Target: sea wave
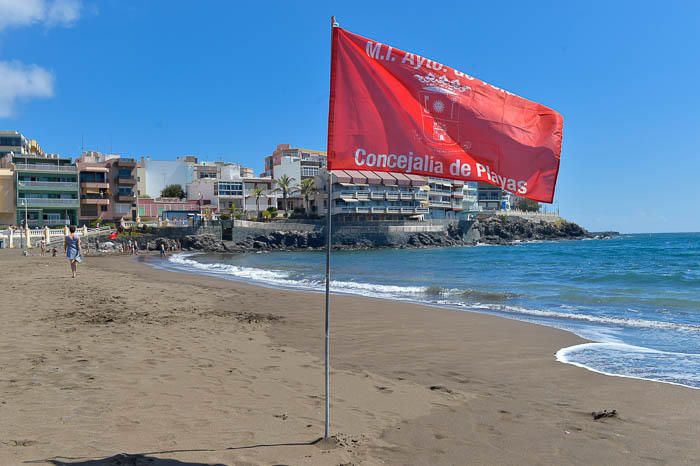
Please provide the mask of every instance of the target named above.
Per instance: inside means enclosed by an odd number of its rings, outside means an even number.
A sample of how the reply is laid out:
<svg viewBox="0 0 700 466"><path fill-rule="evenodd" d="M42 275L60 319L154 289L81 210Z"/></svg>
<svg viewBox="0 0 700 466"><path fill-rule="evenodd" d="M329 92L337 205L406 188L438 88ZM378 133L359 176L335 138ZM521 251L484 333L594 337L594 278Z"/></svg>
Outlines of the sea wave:
<svg viewBox="0 0 700 466"><path fill-rule="evenodd" d="M643 329L683 332L693 339L700 331L700 325L642 318L639 312L628 307L627 313L634 313L636 317L599 315L580 307L564 304L554 310L536 309L515 305L528 297L514 293L486 290L450 288L435 285L427 286L404 286L387 284L365 283L348 279L331 281L331 291L377 298L401 300L498 315L539 323L571 331L583 337L601 343L589 343L561 349L556 355L557 360L609 375L645 379L700 388L700 355L666 352L628 345L617 339L622 328ZM171 256L167 262L153 261L154 266L219 276L223 278L245 280L271 286L319 292L324 290L325 284L321 275L306 275L295 271L265 269L220 263L209 263L197 260L198 253L182 253Z"/></svg>
<svg viewBox="0 0 700 466"><path fill-rule="evenodd" d="M177 265L211 274L222 275L227 275L254 280L259 280L271 282L283 281L287 279L288 275L286 272L237 266L219 263L203 263L189 258L195 254L183 254L174 254L169 259L170 262Z"/></svg>
<svg viewBox="0 0 700 466"><path fill-rule="evenodd" d="M533 309L502 303L520 296L513 293L464 289L448 289L432 286L411 286L385 285L352 281L331 280L331 291L373 297L408 300L472 310L512 315L514 317L522 316L628 327L650 329L676 330L691 332L700 332L700 325L636 318L603 316L580 312L577 307L565 312L551 310ZM221 275L269 284L314 291L322 291L325 285L323 280L305 278L295 279L289 272L277 270L269 270L218 263L204 263L192 259L196 254L183 253L170 256L169 261L174 265L210 274Z"/></svg>
<svg viewBox="0 0 700 466"><path fill-rule="evenodd" d="M657 381L696 389L700 389L700 355L656 350L617 342L598 343L594 342L576 345L560 349L555 356L557 361L575 366L606 375L611 376Z"/></svg>
<svg viewBox="0 0 700 466"><path fill-rule="evenodd" d="M545 310L530 309L517 306L510 306L486 304L477 304L472 307L487 309L493 311L514 314L518 314L536 317L563 319L629 327L672 330L681 330L691 332L700 332L700 325L678 323L645 319L604 316L600 316L582 313L564 312Z"/></svg>

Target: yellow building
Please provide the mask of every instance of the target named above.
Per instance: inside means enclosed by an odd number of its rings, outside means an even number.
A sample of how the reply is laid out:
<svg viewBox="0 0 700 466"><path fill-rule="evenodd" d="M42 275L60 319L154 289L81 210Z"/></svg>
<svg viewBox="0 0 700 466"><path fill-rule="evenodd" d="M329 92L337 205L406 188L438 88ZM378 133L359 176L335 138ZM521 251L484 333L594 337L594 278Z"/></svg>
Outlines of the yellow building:
<svg viewBox="0 0 700 466"><path fill-rule="evenodd" d="M14 175L13 170L8 168L0 168L0 226L5 225L12 225L16 224L16 199Z"/></svg>

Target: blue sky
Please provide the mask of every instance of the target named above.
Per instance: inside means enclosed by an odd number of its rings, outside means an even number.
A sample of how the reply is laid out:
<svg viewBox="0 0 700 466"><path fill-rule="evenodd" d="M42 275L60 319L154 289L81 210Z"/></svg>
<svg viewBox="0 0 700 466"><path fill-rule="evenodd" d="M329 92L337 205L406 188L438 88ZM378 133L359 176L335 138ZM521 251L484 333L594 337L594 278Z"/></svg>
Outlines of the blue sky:
<svg viewBox="0 0 700 466"><path fill-rule="evenodd" d="M182 154L197 154L202 158L238 161L262 171L262 159L280 143L325 150L329 63L329 16L334 14L346 29L434 59L559 111L565 117L564 144L556 198L561 214L592 230L614 229L626 232L700 231L700 157L700 58L700 2L448 2L256 2L149 0L0 0L0 129L17 129L38 140L49 151L77 157L83 140L86 148L166 160Z"/></svg>

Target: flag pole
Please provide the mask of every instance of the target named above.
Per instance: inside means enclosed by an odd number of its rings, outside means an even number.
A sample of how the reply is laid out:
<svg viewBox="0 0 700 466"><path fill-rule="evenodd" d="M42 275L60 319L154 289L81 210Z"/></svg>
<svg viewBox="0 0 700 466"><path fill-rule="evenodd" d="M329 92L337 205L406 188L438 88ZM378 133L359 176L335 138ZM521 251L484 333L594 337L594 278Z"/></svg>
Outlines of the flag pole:
<svg viewBox="0 0 700 466"><path fill-rule="evenodd" d="M333 116L332 112L333 98L333 29L338 26L334 15L331 18L331 80L329 96L329 111L327 151L327 188L328 196L327 201L326 234L326 252L325 275L325 344L324 353L325 375L325 414L324 439L328 439L330 431L330 320L330 261L332 242L331 238L332 218L332 173L328 161L331 155L331 125Z"/></svg>

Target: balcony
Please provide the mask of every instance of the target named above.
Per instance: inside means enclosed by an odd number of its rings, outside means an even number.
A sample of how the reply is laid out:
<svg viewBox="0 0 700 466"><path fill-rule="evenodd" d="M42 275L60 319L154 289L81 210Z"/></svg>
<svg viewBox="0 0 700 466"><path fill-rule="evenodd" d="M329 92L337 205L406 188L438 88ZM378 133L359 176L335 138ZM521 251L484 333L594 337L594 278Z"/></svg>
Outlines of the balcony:
<svg viewBox="0 0 700 466"><path fill-rule="evenodd" d="M132 194L117 194L117 201L120 202L130 202L132 203L136 201L136 197Z"/></svg>
<svg viewBox="0 0 700 466"><path fill-rule="evenodd" d="M17 201L17 209L26 207L30 208L34 207L39 208L47 207L60 208L79 208L79 199L63 199L41 198L33 198L19 198Z"/></svg>
<svg viewBox="0 0 700 466"><path fill-rule="evenodd" d="M371 213L385 213L386 209L383 207L371 207Z"/></svg>
<svg viewBox="0 0 700 466"><path fill-rule="evenodd" d="M20 191L26 190L39 191L77 191L77 182L63 182L41 181L28 181L18 180L17 187Z"/></svg>
<svg viewBox="0 0 700 466"><path fill-rule="evenodd" d="M90 189L88 188L97 189L108 189L109 187L109 183L105 181L103 182L89 182L85 181L80 183L81 188L83 188Z"/></svg>
<svg viewBox="0 0 700 466"><path fill-rule="evenodd" d="M425 192L419 192L414 194L414 198L417 200L427 200L428 198L428 194Z"/></svg>
<svg viewBox="0 0 700 466"><path fill-rule="evenodd" d="M429 203L430 207L449 208L451 207L451 203L448 201L442 201L430 200Z"/></svg>
<svg viewBox="0 0 700 466"><path fill-rule="evenodd" d="M86 205L109 205L110 201L109 198L99 197L101 196L82 195L79 203Z"/></svg>
<svg viewBox="0 0 700 466"><path fill-rule="evenodd" d="M398 192L386 192L385 194L386 200L392 200L396 201L399 200L399 196L400 196Z"/></svg>
<svg viewBox="0 0 700 466"><path fill-rule="evenodd" d="M455 198L464 198L464 193L460 191L456 191L452 193L452 197Z"/></svg>
<svg viewBox="0 0 700 466"><path fill-rule="evenodd" d="M137 181L135 177L131 176L126 177L122 176L118 176L116 180L117 184L128 185L135 185Z"/></svg>
<svg viewBox="0 0 700 466"><path fill-rule="evenodd" d="M57 173L77 173L77 167L73 165L65 165L43 164L29 164L17 163L14 168L18 171L43 172Z"/></svg>
<svg viewBox="0 0 700 466"><path fill-rule="evenodd" d="M381 192L374 191L370 192L370 199L373 200L383 200L384 198L384 193L382 192Z"/></svg>
<svg viewBox="0 0 700 466"><path fill-rule="evenodd" d="M136 161L135 159L127 158L120 158L117 163L118 167L123 168L135 168L136 166Z"/></svg>
<svg viewBox="0 0 700 466"><path fill-rule="evenodd" d="M401 200L411 200L414 198L414 194L409 192L403 192L399 194L400 201Z"/></svg>

